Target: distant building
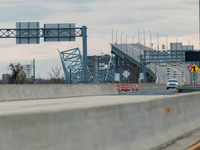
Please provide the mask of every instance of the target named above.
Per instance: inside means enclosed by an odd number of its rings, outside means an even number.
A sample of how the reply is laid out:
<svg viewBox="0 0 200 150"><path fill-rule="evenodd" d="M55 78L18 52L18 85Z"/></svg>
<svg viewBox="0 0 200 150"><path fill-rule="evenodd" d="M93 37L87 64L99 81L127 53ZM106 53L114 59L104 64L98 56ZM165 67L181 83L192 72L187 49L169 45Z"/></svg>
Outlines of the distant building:
<svg viewBox="0 0 200 150"><path fill-rule="evenodd" d="M183 48L183 50L192 50L190 51L194 50L194 46L192 45L184 45Z"/></svg>
<svg viewBox="0 0 200 150"><path fill-rule="evenodd" d="M2 74L2 82L4 83L8 83L9 81L9 74Z"/></svg>
<svg viewBox="0 0 200 150"><path fill-rule="evenodd" d="M182 43L170 43L170 50L194 50L194 46L192 45L182 45Z"/></svg>

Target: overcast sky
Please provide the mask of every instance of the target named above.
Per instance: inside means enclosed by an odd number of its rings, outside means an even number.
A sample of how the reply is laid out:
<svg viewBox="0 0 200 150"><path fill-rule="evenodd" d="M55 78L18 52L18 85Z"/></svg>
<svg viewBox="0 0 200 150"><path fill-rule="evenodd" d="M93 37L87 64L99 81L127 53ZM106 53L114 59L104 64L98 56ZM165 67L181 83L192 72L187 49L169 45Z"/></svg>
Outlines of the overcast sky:
<svg viewBox="0 0 200 150"><path fill-rule="evenodd" d="M132 37L135 35L134 42L138 41L138 26L141 34L139 38L144 39L143 32L145 29L145 44L149 45L150 40L149 31L150 30L152 34L152 41L155 47L157 44L157 31L159 34L159 40L160 50L162 44L166 44L166 34L168 38L168 44L171 42L175 42L177 37L178 41L186 45L190 42L190 44L195 46L196 49L199 49L198 38L198 17L199 11L198 4L198 0L30 0L0 0L0 28L15 28L17 22L40 22L40 27L43 27L43 24L48 23L75 23L77 27L87 26L88 30L88 55L99 55L101 51L105 54L110 54L111 50L110 45L112 41L112 29L114 29L114 43L116 40L116 30L118 30L118 42L121 42L121 32L123 32L122 37L124 43L126 39L126 34L128 34L128 43L132 43ZM78 47L82 50L82 38L77 38L76 42L43 42L42 37L39 44L17 45L15 39L0 39L0 74L9 73L7 67L11 62L14 63L18 62L24 64L30 64L34 57L36 60L36 77L48 78L47 72L50 72L52 67L56 66L61 67L60 58L57 51L57 47L61 51Z"/></svg>

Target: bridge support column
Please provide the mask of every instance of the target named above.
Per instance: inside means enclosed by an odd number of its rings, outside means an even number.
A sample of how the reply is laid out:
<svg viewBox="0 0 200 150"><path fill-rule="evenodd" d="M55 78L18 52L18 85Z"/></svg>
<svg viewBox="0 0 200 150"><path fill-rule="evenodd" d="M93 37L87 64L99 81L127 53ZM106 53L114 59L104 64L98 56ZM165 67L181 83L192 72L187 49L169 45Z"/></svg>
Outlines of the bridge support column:
<svg viewBox="0 0 200 150"><path fill-rule="evenodd" d="M122 58L120 56L118 60L119 67L120 79L120 83L122 83L122 74L123 70L122 65Z"/></svg>
<svg viewBox="0 0 200 150"><path fill-rule="evenodd" d="M130 76L131 80L130 78L131 82L132 83L138 83L139 74L140 68L139 68L135 65L132 63L130 67L130 74L131 72Z"/></svg>
<svg viewBox="0 0 200 150"><path fill-rule="evenodd" d="M134 72L134 68L133 65L135 64L131 63L129 65L129 73L130 73L129 77L129 81L130 83L134 83L134 74L133 76Z"/></svg>
<svg viewBox="0 0 200 150"><path fill-rule="evenodd" d="M117 72L119 68L119 62L118 64L119 60L119 58L116 54L115 57L115 72Z"/></svg>

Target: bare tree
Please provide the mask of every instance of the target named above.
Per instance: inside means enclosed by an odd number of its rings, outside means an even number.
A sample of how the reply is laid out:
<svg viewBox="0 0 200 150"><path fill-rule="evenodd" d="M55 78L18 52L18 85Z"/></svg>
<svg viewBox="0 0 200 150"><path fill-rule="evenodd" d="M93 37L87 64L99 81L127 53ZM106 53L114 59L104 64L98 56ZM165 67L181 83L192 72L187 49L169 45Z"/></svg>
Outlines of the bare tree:
<svg viewBox="0 0 200 150"><path fill-rule="evenodd" d="M26 78L26 74L24 70L24 66L19 63L15 64L11 63L8 67L9 67L8 69L12 71L12 73L9 77L9 83L14 84L21 84L25 83Z"/></svg>
<svg viewBox="0 0 200 150"><path fill-rule="evenodd" d="M60 68L56 66L54 69L52 66L52 72L48 72L48 74L50 77L50 78L49 82L56 83L62 83L63 81L63 79L61 79L61 66Z"/></svg>

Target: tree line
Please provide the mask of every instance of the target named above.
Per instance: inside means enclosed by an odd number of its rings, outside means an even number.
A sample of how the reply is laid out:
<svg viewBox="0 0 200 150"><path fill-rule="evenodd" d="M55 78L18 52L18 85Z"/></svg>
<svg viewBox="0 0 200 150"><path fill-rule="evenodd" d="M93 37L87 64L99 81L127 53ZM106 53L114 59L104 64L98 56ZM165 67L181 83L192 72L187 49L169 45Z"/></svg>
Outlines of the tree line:
<svg viewBox="0 0 200 150"><path fill-rule="evenodd" d="M12 71L11 72L10 76L9 74L8 83L11 84L23 84L27 83L31 84L36 83L64 83L64 79L61 75L61 66L60 68L56 66L56 67L51 69L51 72L46 73L49 75L49 79L43 79L39 78L37 79L31 78L26 75L25 69L25 65L23 65L19 63L11 63L10 65L9 63L8 70Z"/></svg>

